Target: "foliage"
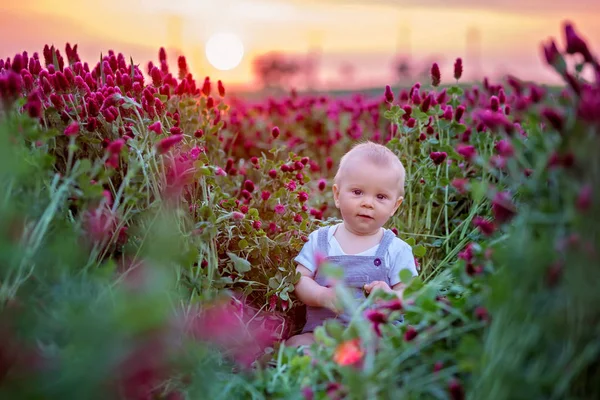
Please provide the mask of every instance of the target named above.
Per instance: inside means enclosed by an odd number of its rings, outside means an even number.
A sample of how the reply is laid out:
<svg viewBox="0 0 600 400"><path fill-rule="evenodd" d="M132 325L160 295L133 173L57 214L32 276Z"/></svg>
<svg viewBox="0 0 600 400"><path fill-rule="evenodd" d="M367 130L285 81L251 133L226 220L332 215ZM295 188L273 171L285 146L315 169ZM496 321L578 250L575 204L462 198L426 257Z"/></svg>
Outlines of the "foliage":
<svg viewBox="0 0 600 400"><path fill-rule="evenodd" d="M0 183L5 190L0 199L0 337L0 393L9 398L39 397L118 398L398 398L597 398L599 316L597 282L597 206L600 67L585 43L567 23L565 52L561 53L553 41L543 47L546 60L566 81L566 89L556 92L509 76L505 84L459 87L462 63L455 64L456 84L440 90L437 64L432 67L432 88L419 83L395 96L389 86L380 98L307 96L296 93L255 103L226 97L224 84L206 78L200 86L187 70L185 58L178 59L177 78L170 72L164 50L159 51L159 65L147 64L147 83L140 68L112 51L92 68L79 60L76 47L66 46L66 59L52 46L30 58L26 52L0 62ZM337 293L355 318L347 328L333 321L318 329L309 356L276 343L302 328L302 310L292 293L298 278L293 260L313 229L338 221L329 190L337 159L355 143L366 139L385 144L400 157L407 170L406 200L388 226L410 245L421 269L419 278L400 277L408 285L403 302L381 293L357 305L340 285ZM574 72L568 69L564 57L578 57Z"/></svg>

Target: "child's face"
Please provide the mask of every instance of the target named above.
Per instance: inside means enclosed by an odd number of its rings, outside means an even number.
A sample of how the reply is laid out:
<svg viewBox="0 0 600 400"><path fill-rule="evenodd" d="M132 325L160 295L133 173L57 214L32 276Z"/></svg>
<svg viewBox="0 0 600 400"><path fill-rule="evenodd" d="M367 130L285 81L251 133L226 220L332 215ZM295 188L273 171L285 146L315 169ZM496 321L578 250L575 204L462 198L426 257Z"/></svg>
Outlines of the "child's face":
<svg viewBox="0 0 600 400"><path fill-rule="evenodd" d="M340 209L346 227L352 232L359 235L367 235L376 233L396 211L402 202L402 198L399 194L399 179L398 172L392 169L376 165L366 160L357 160L351 164L347 166L338 184L333 185L333 191L336 207Z"/></svg>

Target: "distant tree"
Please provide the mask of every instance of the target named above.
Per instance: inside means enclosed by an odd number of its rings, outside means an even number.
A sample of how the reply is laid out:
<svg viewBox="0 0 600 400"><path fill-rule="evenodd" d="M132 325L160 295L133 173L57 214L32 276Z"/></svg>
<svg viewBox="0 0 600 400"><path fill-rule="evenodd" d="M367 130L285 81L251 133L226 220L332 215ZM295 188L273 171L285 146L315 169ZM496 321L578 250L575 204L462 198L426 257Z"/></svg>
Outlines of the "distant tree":
<svg viewBox="0 0 600 400"><path fill-rule="evenodd" d="M257 56L253 61L253 73L264 89L290 89L293 83L294 78L303 73L305 64L293 56L278 52L269 52Z"/></svg>

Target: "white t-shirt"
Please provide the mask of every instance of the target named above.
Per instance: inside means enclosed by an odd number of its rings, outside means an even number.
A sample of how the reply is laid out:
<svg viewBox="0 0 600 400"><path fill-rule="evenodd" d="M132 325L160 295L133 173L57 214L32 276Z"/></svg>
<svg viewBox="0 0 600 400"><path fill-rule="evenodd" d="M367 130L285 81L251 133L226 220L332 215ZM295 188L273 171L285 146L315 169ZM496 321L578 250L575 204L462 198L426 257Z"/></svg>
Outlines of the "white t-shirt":
<svg viewBox="0 0 600 400"><path fill-rule="evenodd" d="M399 274L402 269L409 269L413 276L418 275L411 246L399 238L394 237L384 257L384 263L388 270L388 275L391 287L400 282ZM308 240L294 261L304 266L314 274L316 268L315 261L315 257L318 247L318 229L309 234ZM327 241L328 243L327 256L344 256L348 255L342 249L334 235L337 229L342 224L338 224L330 227L327 233ZM361 256L374 256L380 244L377 245L363 252L352 255Z"/></svg>

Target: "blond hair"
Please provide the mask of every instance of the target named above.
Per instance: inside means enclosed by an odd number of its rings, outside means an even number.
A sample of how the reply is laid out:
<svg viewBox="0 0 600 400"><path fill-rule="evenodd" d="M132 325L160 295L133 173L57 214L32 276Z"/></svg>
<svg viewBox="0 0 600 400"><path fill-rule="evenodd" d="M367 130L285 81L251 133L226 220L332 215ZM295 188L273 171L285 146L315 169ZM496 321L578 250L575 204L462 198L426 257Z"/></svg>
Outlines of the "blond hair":
<svg viewBox="0 0 600 400"><path fill-rule="evenodd" d="M391 167L398 171L399 196L404 196L405 169L399 158L388 148L382 145L368 141L367 140L366 142L358 143L341 158L334 180L335 185L339 185L342 175L350 160L354 160L359 158L367 160L378 166L385 167Z"/></svg>

